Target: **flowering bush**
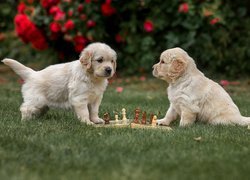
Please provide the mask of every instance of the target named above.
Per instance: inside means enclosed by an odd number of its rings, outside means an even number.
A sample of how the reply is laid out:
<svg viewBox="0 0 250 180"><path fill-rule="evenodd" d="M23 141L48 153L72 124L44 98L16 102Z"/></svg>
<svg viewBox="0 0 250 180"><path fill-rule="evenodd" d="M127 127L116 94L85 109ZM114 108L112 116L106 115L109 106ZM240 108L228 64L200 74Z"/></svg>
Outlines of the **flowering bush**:
<svg viewBox="0 0 250 180"><path fill-rule="evenodd" d="M247 48L237 48L231 37L236 37L234 33L236 29L241 33L249 37L249 18L246 18L249 13L249 3L244 1L238 2L233 2L222 0L197 0L169 1L157 0L153 1L147 0L134 1L104 0L88 0L82 1L74 0L20 0L17 9L17 14L14 20L17 35L26 43L31 43L32 47L41 50L51 47L55 48L59 52L61 57L67 60L71 55L75 58L84 47L89 43L97 41L102 41L107 43L113 47L118 53L120 62L118 63L119 67L124 69L127 73L142 72L150 71L152 65L158 59L161 52L165 49L180 46L186 50L204 67L211 65L210 69L216 70L227 71L231 63L239 64L238 60L232 58L232 53L243 59L250 56L250 52ZM247 45L247 38L241 38L241 44ZM241 69L250 70L249 66L245 63L244 68L241 63ZM238 69L234 68L230 73L236 73ZM238 21L237 16L241 17L240 24ZM240 12L239 14L235 13L235 9Z"/></svg>

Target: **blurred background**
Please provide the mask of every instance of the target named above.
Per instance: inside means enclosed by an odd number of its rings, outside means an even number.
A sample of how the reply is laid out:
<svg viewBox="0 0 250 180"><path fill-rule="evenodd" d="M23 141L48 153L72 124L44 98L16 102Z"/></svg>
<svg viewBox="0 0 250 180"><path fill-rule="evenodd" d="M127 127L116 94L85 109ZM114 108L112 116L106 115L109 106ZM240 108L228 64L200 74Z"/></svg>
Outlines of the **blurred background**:
<svg viewBox="0 0 250 180"><path fill-rule="evenodd" d="M6 0L0 2L0 59L7 57L15 59L32 66L43 67L49 64L53 64L70 61L77 59L82 49L90 43L98 41L105 42L118 52L118 75L150 75L153 64L158 61L161 52L166 49L178 46L187 51L195 60L199 68L206 73L215 76L220 75L235 79L236 78L246 77L250 75L250 1L246 0L235 1L225 0L171 0L167 1L163 0L143 0L133 1L111 0Z"/></svg>

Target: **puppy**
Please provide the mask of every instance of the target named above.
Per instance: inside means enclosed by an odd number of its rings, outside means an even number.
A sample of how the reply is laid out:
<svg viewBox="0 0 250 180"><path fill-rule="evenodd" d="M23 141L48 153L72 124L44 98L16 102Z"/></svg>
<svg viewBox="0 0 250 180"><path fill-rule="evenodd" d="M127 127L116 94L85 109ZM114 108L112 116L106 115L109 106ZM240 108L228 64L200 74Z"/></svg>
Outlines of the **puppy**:
<svg viewBox="0 0 250 180"><path fill-rule="evenodd" d="M117 57L116 52L107 45L103 43L93 43L88 46L81 52L79 60L62 64L52 65L40 71L35 71L27 67L12 59L6 59L2 60L3 63L11 67L25 82L22 87L23 102L20 108L22 116L22 120L28 120L45 112L50 107L69 108L73 108L80 121L88 124L99 123L104 123L104 121L98 116L99 106L108 83L107 79L113 76L116 70L116 59Z"/></svg>
<svg viewBox="0 0 250 180"><path fill-rule="evenodd" d="M250 117L242 117L238 108L224 89L218 84L204 76L204 74L198 70L194 61L185 51L180 48L172 48L174 49L169 49L163 52L160 57L160 62L153 66L153 75L158 78L163 80L169 83L169 86L167 90L170 106L164 118L157 121L158 125L169 125L172 121L176 120L179 115L180 117L180 126L185 126L193 124L197 120L203 121L212 124L226 124L250 125Z"/></svg>

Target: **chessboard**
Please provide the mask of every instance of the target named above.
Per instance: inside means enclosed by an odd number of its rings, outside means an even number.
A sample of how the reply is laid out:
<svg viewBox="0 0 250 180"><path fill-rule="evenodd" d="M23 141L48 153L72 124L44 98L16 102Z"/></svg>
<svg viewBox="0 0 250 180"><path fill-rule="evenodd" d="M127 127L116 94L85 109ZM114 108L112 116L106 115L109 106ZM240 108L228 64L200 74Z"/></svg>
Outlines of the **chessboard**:
<svg viewBox="0 0 250 180"><path fill-rule="evenodd" d="M148 122L147 119L147 115L145 111L142 113L142 117L140 117L141 110L138 108L134 110L135 114L133 119L127 119L126 114L126 110L124 107L121 112L122 116L122 119L119 119L118 113L115 114L115 120L110 120L110 116L109 113L105 113L103 116L103 118L105 122L105 124L97 124L93 126L98 127L106 127L123 128L142 129L157 129L168 130L172 130L172 128L168 126L163 126L157 125L157 116L153 114L150 114L150 118Z"/></svg>

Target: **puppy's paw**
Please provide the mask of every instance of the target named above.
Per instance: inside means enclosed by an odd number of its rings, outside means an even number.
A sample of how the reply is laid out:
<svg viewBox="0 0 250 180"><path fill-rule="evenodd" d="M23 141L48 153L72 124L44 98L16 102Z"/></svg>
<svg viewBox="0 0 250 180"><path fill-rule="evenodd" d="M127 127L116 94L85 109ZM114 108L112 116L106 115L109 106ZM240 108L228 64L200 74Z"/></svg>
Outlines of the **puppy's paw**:
<svg viewBox="0 0 250 180"><path fill-rule="evenodd" d="M93 118L92 121L93 123L98 124L104 124L105 122L103 119L99 118Z"/></svg>
<svg viewBox="0 0 250 180"><path fill-rule="evenodd" d="M157 124L160 125L169 126L170 123L165 119L159 119L158 121L157 119Z"/></svg>
<svg viewBox="0 0 250 180"><path fill-rule="evenodd" d="M182 127L187 127L192 125L194 123L190 122L181 120L179 126Z"/></svg>
<svg viewBox="0 0 250 180"><path fill-rule="evenodd" d="M82 120L79 122L84 123L88 125L93 125L94 123L89 120Z"/></svg>

